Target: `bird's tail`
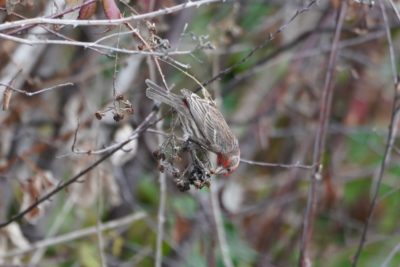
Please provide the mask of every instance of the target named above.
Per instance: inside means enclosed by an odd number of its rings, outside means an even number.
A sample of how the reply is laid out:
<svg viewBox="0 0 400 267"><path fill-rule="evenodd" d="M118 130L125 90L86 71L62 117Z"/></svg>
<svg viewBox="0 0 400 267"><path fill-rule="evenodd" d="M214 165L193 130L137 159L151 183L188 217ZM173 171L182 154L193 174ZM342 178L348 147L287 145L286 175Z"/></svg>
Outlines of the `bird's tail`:
<svg viewBox="0 0 400 267"><path fill-rule="evenodd" d="M184 108L182 98L175 94L169 92L148 79L146 79L146 83L148 87L146 91L146 96L152 100L164 103L180 111Z"/></svg>

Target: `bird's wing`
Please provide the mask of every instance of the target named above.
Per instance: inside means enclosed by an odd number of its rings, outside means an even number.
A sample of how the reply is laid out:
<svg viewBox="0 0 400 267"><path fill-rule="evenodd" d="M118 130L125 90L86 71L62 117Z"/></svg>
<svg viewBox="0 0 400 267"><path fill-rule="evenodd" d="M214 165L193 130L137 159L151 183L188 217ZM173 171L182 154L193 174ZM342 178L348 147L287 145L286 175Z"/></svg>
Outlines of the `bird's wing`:
<svg viewBox="0 0 400 267"><path fill-rule="evenodd" d="M207 100L201 98L197 95L185 90L186 91L181 91L187 100L192 117L205 139L207 145L213 152L218 153L228 153L233 151L238 148L238 143L236 138L231 131L224 118L220 111L211 103Z"/></svg>

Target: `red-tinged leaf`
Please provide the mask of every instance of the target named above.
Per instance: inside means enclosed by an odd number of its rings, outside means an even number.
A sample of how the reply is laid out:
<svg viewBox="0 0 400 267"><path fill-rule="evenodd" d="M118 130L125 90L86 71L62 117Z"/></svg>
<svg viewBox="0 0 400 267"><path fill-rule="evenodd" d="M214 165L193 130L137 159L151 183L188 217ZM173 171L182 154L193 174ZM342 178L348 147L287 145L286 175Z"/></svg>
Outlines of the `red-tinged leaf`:
<svg viewBox="0 0 400 267"><path fill-rule="evenodd" d="M369 99L354 98L350 103L349 111L348 112L345 121L346 125L355 126L353 125L358 125L364 121L367 118L369 110L370 104L368 100Z"/></svg>
<svg viewBox="0 0 400 267"><path fill-rule="evenodd" d="M103 0L103 7L105 14L108 19L118 19L122 17L119 9L114 0Z"/></svg>
<svg viewBox="0 0 400 267"><path fill-rule="evenodd" d="M97 2L93 2L84 6L80 9L78 19L88 19L96 12L97 6ZM91 1L89 0L85 0L85 3Z"/></svg>
<svg viewBox="0 0 400 267"><path fill-rule="evenodd" d="M173 239L175 243L179 244L187 239L192 229L192 224L190 220L179 215L178 216L177 214L176 219L172 232L172 239Z"/></svg>

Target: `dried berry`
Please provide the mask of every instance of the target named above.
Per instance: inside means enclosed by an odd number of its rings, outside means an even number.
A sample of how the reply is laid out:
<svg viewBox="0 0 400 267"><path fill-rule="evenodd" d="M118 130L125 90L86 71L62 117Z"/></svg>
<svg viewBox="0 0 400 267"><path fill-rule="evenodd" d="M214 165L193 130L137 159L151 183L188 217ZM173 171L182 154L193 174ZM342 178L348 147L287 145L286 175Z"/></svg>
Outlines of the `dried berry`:
<svg viewBox="0 0 400 267"><path fill-rule="evenodd" d="M95 113L95 117L99 120L101 120L103 118L104 114L98 111Z"/></svg>
<svg viewBox="0 0 400 267"><path fill-rule="evenodd" d="M188 181L180 179L176 179L175 182L178 189L179 190L182 192L184 192L190 190L190 185Z"/></svg>
<svg viewBox="0 0 400 267"><path fill-rule="evenodd" d="M117 122L121 121L124 117L124 114L119 112L114 112L114 114L113 119Z"/></svg>
<svg viewBox="0 0 400 267"><path fill-rule="evenodd" d="M152 152L152 153L155 159L156 158L158 161L160 158L160 150L156 150Z"/></svg>

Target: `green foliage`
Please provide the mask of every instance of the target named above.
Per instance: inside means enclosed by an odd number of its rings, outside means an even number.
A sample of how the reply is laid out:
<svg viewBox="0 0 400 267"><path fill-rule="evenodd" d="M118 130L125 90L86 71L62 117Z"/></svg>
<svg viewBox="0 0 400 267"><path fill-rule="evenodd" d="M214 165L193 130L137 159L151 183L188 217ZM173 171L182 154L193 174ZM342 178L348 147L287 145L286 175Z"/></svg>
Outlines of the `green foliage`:
<svg viewBox="0 0 400 267"><path fill-rule="evenodd" d="M84 267L100 267L101 265L100 259L98 255L99 251L98 253L97 247L89 243L80 243L78 251L77 249L79 260Z"/></svg>
<svg viewBox="0 0 400 267"><path fill-rule="evenodd" d="M197 211L198 205L193 197L183 194L180 195L175 197L171 200L172 209L182 216L192 218L190 217L194 217Z"/></svg>
<svg viewBox="0 0 400 267"><path fill-rule="evenodd" d="M376 151L377 147L381 147L383 141L382 137L372 133L359 132L361 133L354 133L350 134L347 140L347 149L348 161L352 164L363 164L367 165L372 164L378 164L381 159L380 153Z"/></svg>
<svg viewBox="0 0 400 267"><path fill-rule="evenodd" d="M158 202L158 198L159 192L154 182L155 181L151 179L146 175L139 180L138 187L137 191L138 197L143 204L148 205L156 205Z"/></svg>
<svg viewBox="0 0 400 267"><path fill-rule="evenodd" d="M240 24L244 29L245 30L251 30L258 27L262 22L265 18L265 17L269 15L273 12L273 8L268 5L269 4L261 3L253 3L255 4L248 5L244 13L241 14L242 20L241 19Z"/></svg>
<svg viewBox="0 0 400 267"><path fill-rule="evenodd" d="M343 200L346 205L348 205L355 202L361 198L359 197L365 196L363 197L368 196L371 184L371 180L369 179L359 179L351 181L350 181L346 183L344 189Z"/></svg>
<svg viewBox="0 0 400 267"><path fill-rule="evenodd" d="M240 232L236 225L230 223L226 223L225 228L227 236L227 239L230 251L230 254L235 265L239 267L250 267L254 261L256 257L257 253L249 246L249 244L244 241L242 236L238 233Z"/></svg>

